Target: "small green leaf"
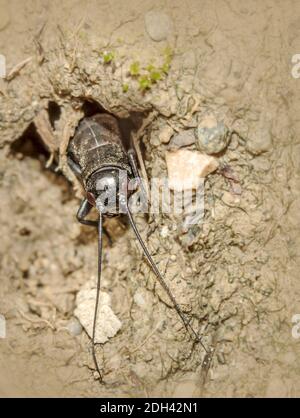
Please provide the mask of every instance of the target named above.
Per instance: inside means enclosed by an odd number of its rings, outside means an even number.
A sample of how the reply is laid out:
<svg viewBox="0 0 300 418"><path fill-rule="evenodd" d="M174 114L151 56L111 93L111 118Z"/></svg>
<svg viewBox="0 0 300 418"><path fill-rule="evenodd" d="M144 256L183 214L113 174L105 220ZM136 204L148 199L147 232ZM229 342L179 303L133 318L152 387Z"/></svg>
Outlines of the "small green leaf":
<svg viewBox="0 0 300 418"><path fill-rule="evenodd" d="M161 74L162 73L158 70L154 70L150 72L150 77L151 81L155 83L162 79Z"/></svg>
<svg viewBox="0 0 300 418"><path fill-rule="evenodd" d="M167 62L166 62L162 65L161 69L163 73L167 75L169 71L170 67L170 64Z"/></svg>
<svg viewBox="0 0 300 418"><path fill-rule="evenodd" d="M103 58L103 62L106 64L108 64L112 62L115 57L114 53L112 52L108 52L106 51L102 54Z"/></svg>
<svg viewBox="0 0 300 418"><path fill-rule="evenodd" d="M129 85L126 83L125 82L122 86L122 89L123 93L127 93L129 88Z"/></svg>
<svg viewBox="0 0 300 418"><path fill-rule="evenodd" d="M152 84L151 80L148 75L144 75L140 77L138 81L139 85L139 89L143 91L144 91L151 88L151 84Z"/></svg>
<svg viewBox="0 0 300 418"><path fill-rule="evenodd" d="M155 66L153 64L149 64L146 68L147 71L150 72L151 72L155 70Z"/></svg>
<svg viewBox="0 0 300 418"><path fill-rule="evenodd" d="M131 76L138 76L140 73L140 63L137 61L133 62L130 66L130 67L129 71Z"/></svg>

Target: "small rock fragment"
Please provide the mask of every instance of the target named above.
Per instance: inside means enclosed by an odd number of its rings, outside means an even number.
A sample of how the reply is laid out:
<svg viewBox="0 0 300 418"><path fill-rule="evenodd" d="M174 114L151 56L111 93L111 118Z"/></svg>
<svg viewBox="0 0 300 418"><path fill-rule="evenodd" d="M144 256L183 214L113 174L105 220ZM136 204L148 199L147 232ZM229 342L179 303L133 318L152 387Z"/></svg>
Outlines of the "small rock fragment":
<svg viewBox="0 0 300 418"><path fill-rule="evenodd" d="M160 131L159 135L159 139L161 143L165 143L165 144L169 142L172 135L174 131L173 130L170 126L166 125L166 127L165 125L161 131Z"/></svg>
<svg viewBox="0 0 300 418"><path fill-rule="evenodd" d="M250 133L249 138L248 138L246 143L246 147L249 152L254 155L259 155L271 149L272 145L272 139L270 130L270 126L267 122L266 125L259 124L261 125L257 127L257 129Z"/></svg>
<svg viewBox="0 0 300 418"><path fill-rule="evenodd" d="M155 41L161 41L166 39L171 32L172 26L172 22L168 15L162 12L153 10L146 13L145 18L145 24L146 30L151 39Z"/></svg>
<svg viewBox="0 0 300 418"><path fill-rule="evenodd" d="M77 318L73 317L75 318L71 318L69 322L68 322L66 327L71 335L76 336L80 335L82 331L82 327L80 323Z"/></svg>
<svg viewBox="0 0 300 418"><path fill-rule="evenodd" d="M231 193L225 190L222 196L222 201L227 205L231 207L237 206L240 202L241 201L240 197Z"/></svg>
<svg viewBox="0 0 300 418"><path fill-rule="evenodd" d="M193 129L189 129L181 132L173 136L170 141L168 148L173 150L176 149L191 145L195 143L195 136L194 131Z"/></svg>
<svg viewBox="0 0 300 418"><path fill-rule="evenodd" d="M167 225L165 225L161 228L160 235L163 238L167 238L169 235L169 229Z"/></svg>
<svg viewBox="0 0 300 418"><path fill-rule="evenodd" d="M166 152L166 161L168 173L168 183L170 189L179 191L187 189L196 189L200 186L202 182L201 178L203 178L214 171L218 168L218 160L214 157L206 155L196 151L182 149L175 151L170 151Z"/></svg>
<svg viewBox="0 0 300 418"><path fill-rule="evenodd" d="M97 325L95 339L95 343L104 343L117 334L122 325L120 321L116 316L110 307L111 301L110 295L104 292L100 292L99 304L97 320ZM74 314L78 319L90 337L92 337L94 312L96 297L96 286L94 281L89 281L78 293L76 299L76 307Z"/></svg>
<svg viewBox="0 0 300 418"><path fill-rule="evenodd" d="M134 298L133 296L134 301L138 306L143 308L144 307L146 303L144 298L141 292L137 291L136 293L135 291Z"/></svg>
<svg viewBox="0 0 300 418"><path fill-rule="evenodd" d="M228 129L225 124L221 121L217 121L215 115L211 114L206 114L200 122L198 126L195 130L195 134L197 139L197 145L200 150L205 152L208 154L216 154L224 150L228 145L230 141L230 134Z"/></svg>

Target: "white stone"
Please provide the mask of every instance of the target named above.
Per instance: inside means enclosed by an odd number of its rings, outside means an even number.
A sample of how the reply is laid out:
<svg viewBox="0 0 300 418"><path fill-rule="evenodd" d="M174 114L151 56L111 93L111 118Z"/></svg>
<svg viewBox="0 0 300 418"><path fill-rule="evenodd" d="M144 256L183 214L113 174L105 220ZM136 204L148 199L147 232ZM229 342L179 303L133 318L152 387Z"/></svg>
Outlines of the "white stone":
<svg viewBox="0 0 300 418"><path fill-rule="evenodd" d="M137 291L136 291L133 298L135 303L140 307L144 307L146 303L144 298L141 292Z"/></svg>
<svg viewBox="0 0 300 418"><path fill-rule="evenodd" d="M114 337L123 325L111 309L111 299L109 294L101 291L100 294L97 319L95 341L97 343L104 343L108 341L108 339ZM94 313L96 298L96 285L94 281L89 281L78 293L76 299L76 307L74 314L78 319L88 334L92 339Z"/></svg>
<svg viewBox="0 0 300 418"><path fill-rule="evenodd" d="M203 178L214 171L218 168L218 160L214 157L203 154L198 151L180 149L174 152L166 152L166 159L168 175L169 188L176 191L191 189L197 189L201 184Z"/></svg>
<svg viewBox="0 0 300 418"><path fill-rule="evenodd" d="M164 225L161 229L160 234L162 238L167 238L169 235L169 229L167 225Z"/></svg>
<svg viewBox="0 0 300 418"><path fill-rule="evenodd" d="M80 335L82 331L82 327L78 319L74 317L72 318L71 318L69 322L68 322L66 327L71 335L76 336Z"/></svg>

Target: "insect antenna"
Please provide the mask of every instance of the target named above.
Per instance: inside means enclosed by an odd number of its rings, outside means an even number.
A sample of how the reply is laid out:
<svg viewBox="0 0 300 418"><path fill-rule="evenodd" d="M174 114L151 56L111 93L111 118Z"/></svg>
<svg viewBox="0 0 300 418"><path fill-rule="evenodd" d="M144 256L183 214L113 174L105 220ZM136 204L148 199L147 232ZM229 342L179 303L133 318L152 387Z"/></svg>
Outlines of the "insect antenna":
<svg viewBox="0 0 300 418"><path fill-rule="evenodd" d="M195 338L197 342L199 342L207 354L210 351L207 349L194 329L191 325L179 306L176 300L157 267L146 246L137 228L130 211L128 205L126 205L126 210L129 220L131 226L143 250L145 256L147 260L155 274L159 282L165 291L168 295L177 313L181 319L185 327L190 334Z"/></svg>
<svg viewBox="0 0 300 418"><path fill-rule="evenodd" d="M92 354L94 362L96 369L99 374L100 378L100 382L102 382L102 374L100 370L96 356L95 349L95 344L96 328L98 312L100 292L101 279L102 261L102 239L103 221L103 217L101 212L99 212L98 233L98 263L97 284L96 297L94 315L93 323L92 338Z"/></svg>

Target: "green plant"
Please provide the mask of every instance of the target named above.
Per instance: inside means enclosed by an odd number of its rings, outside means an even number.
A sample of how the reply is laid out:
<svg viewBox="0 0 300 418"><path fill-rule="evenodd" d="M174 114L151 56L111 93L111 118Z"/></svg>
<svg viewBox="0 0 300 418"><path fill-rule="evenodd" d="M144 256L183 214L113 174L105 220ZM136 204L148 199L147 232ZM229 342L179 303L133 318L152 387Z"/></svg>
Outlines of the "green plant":
<svg viewBox="0 0 300 418"><path fill-rule="evenodd" d="M116 55L112 52L110 52L106 51L102 53L103 60L104 64L108 64L112 62L114 60L115 56Z"/></svg>
<svg viewBox="0 0 300 418"><path fill-rule="evenodd" d="M164 61L161 67L162 72L166 75L168 74L170 67L171 62L173 58L173 51L169 46L165 48L163 52L164 57Z"/></svg>
<svg viewBox="0 0 300 418"><path fill-rule="evenodd" d="M133 62L130 66L129 71L131 76L135 77L139 75L140 73L140 63L137 61Z"/></svg>
<svg viewBox="0 0 300 418"><path fill-rule="evenodd" d="M128 83L124 83L122 86L122 89L123 93L127 93L129 89L129 87Z"/></svg>
<svg viewBox="0 0 300 418"><path fill-rule="evenodd" d="M162 66L161 65L161 70L166 76L168 73L170 68L170 64L168 62L164 62Z"/></svg>
<svg viewBox="0 0 300 418"><path fill-rule="evenodd" d="M161 71L154 66L153 64L149 64L146 68L147 72L148 71L151 82L154 83L158 82L162 77Z"/></svg>
<svg viewBox="0 0 300 418"><path fill-rule="evenodd" d="M150 77L147 75L142 75L138 80L139 85L139 89L142 91L144 91L151 88L151 84L152 84Z"/></svg>

